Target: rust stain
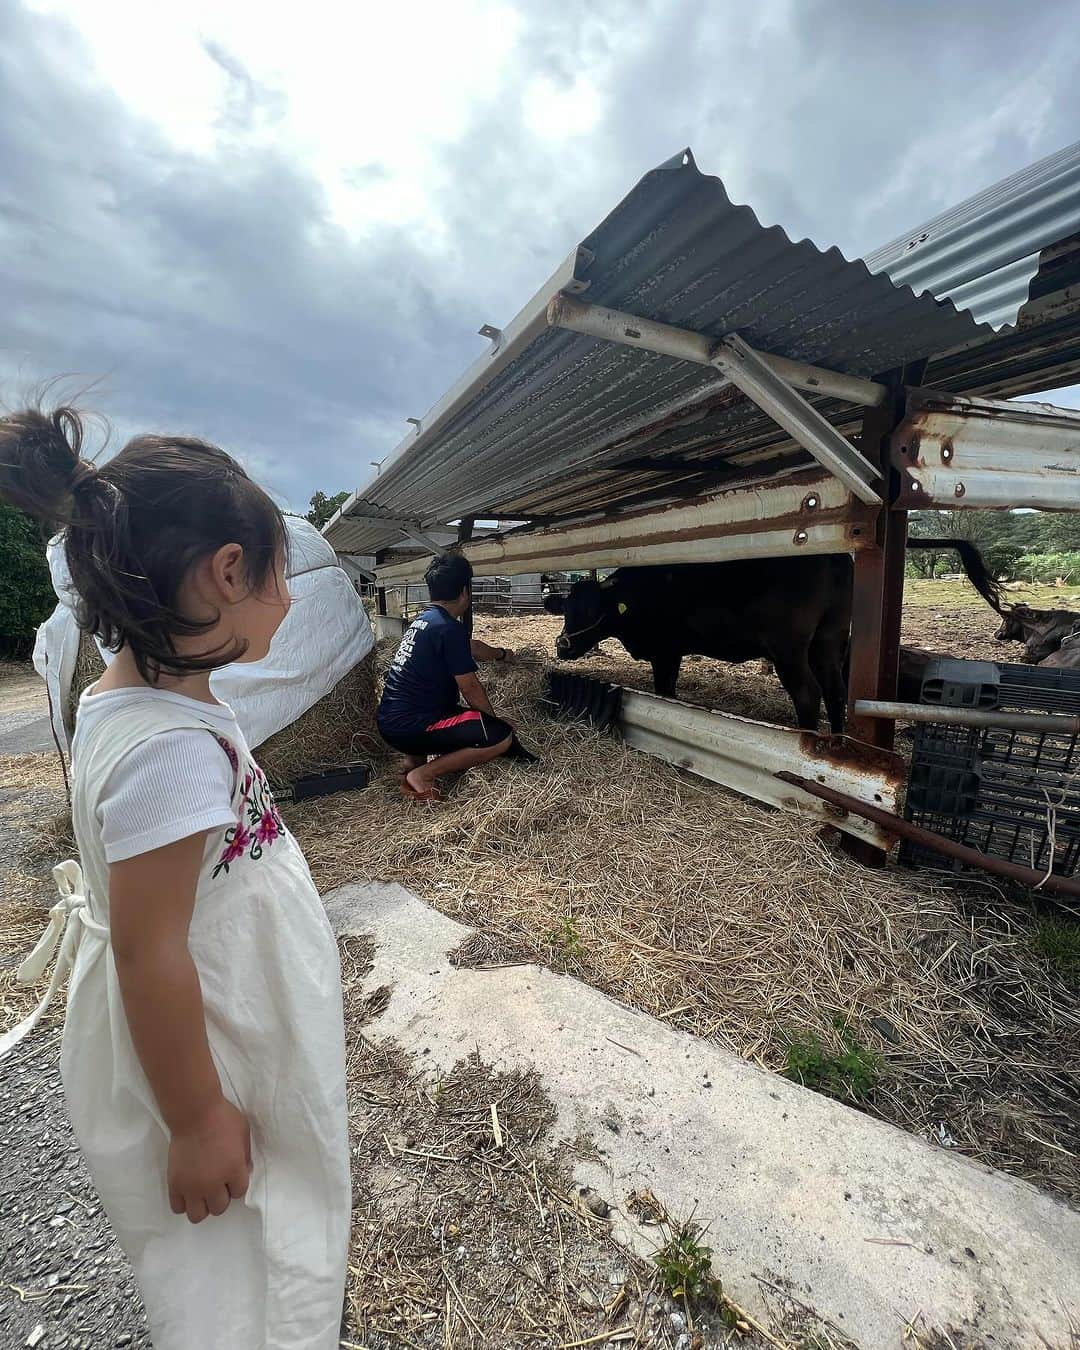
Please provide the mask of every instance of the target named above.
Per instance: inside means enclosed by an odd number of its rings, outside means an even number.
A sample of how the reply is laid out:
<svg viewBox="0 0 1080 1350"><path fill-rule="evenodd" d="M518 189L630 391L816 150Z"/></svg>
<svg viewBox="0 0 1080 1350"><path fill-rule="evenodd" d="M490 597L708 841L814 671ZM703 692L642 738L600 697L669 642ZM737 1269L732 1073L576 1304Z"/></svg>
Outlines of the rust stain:
<svg viewBox="0 0 1080 1350"><path fill-rule="evenodd" d="M826 764L876 784L882 780L895 791L905 782L904 762L901 756L843 735L823 736L806 730L800 734L800 748L807 759Z"/></svg>

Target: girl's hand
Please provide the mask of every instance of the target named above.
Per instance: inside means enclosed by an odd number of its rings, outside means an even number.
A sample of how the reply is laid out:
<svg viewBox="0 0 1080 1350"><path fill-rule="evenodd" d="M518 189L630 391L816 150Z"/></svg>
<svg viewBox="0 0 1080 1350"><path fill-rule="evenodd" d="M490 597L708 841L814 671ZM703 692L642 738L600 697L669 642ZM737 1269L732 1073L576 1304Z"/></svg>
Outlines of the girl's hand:
<svg viewBox="0 0 1080 1350"><path fill-rule="evenodd" d="M171 1208L175 1214L186 1214L191 1223L197 1224L210 1215L223 1215L231 1200L241 1198L247 1190L251 1169L250 1130L246 1117L224 1097L220 1097L190 1128L173 1132L169 1150L167 1180Z"/></svg>

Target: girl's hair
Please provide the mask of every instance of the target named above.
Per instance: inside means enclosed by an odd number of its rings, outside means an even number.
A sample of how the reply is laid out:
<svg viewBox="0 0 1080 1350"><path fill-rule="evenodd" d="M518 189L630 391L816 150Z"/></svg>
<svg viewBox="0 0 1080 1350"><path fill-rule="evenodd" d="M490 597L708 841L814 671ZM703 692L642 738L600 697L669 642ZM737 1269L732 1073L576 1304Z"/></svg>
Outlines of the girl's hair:
<svg viewBox="0 0 1080 1350"><path fill-rule="evenodd" d="M162 672L181 675L215 669L239 658L247 645L241 642L190 655L178 654L173 639L200 635L218 620L196 621L182 613L177 595L182 581L193 565L230 542L242 546L248 581L254 590L261 589L288 545L281 511L229 455L208 443L185 437L143 436L134 438L101 467L81 458L84 425L76 409L63 405L50 413L33 407L0 419L0 497L39 519L51 532L63 526L66 557L77 600L77 623L114 652L128 646L142 677L154 684Z"/></svg>

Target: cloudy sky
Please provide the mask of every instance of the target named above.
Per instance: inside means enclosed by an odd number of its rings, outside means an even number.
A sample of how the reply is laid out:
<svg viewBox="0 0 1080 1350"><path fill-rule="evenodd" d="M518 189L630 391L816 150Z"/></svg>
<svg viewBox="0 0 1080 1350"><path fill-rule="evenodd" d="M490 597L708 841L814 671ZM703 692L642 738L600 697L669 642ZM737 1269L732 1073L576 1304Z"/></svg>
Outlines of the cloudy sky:
<svg viewBox="0 0 1080 1350"><path fill-rule="evenodd" d="M766 222L858 255L1075 138L1080 124L1080 14L1073 0L878 3L874 0L698 0L410 0L395 4L317 0L274 6L259 0L0 0L0 394L9 404L40 380L61 374L96 384L86 401L110 418L117 441L136 431L183 431L210 438L239 455L287 504L302 508L313 490L353 489L486 344L475 332L485 321L501 326L642 174L686 145Z"/></svg>

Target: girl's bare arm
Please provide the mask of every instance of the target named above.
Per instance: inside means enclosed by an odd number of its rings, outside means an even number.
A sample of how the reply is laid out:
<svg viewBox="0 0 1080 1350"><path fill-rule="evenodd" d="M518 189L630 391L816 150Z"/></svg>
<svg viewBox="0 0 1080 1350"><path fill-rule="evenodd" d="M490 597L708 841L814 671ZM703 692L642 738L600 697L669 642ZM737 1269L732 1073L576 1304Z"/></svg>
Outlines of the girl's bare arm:
<svg viewBox="0 0 1080 1350"><path fill-rule="evenodd" d="M112 865L110 872L111 943L128 1023L135 1049L171 1136L168 1184L172 1208L194 1222L224 1211L231 1199L245 1192L250 1168L249 1132L245 1117L224 1097L207 1041L204 1009L198 975L186 943L207 832Z"/></svg>

